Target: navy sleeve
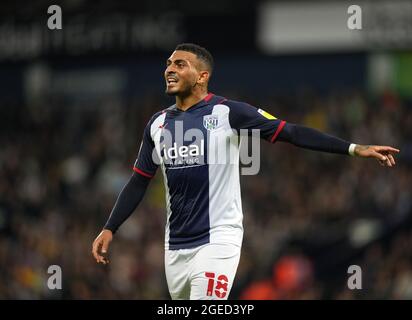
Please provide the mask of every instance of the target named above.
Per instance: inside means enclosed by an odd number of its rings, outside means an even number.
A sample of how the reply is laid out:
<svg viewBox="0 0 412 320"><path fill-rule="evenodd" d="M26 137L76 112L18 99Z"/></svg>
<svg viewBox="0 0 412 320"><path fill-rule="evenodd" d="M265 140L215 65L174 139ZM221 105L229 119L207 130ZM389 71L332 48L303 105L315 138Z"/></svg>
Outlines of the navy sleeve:
<svg viewBox="0 0 412 320"><path fill-rule="evenodd" d="M144 195L148 185L151 179L144 176L140 174L134 173L131 177L120 193L109 217L103 229L111 230L114 234L120 226L132 213L140 203Z"/></svg>
<svg viewBox="0 0 412 320"><path fill-rule="evenodd" d="M299 147L305 148L318 151L322 151L332 153L344 154L349 155L349 150L350 142L341 139L328 134L323 133L317 130L300 125L287 123L282 130L279 135L278 140L291 143Z"/></svg>
<svg viewBox="0 0 412 320"><path fill-rule="evenodd" d="M229 121L232 128L236 130L239 134L241 129L247 129L250 135L252 129L256 129L260 130L260 137L273 143L276 139L284 126L286 122L275 117L263 110L255 107L246 103L234 101L227 101L226 104L230 107L229 116Z"/></svg>
<svg viewBox="0 0 412 320"><path fill-rule="evenodd" d="M159 163L155 158L156 154L154 151L155 150L155 146L153 141L151 135L152 118L145 127L142 140L137 158L134 164L133 170L138 173L148 178L152 178L155 174Z"/></svg>

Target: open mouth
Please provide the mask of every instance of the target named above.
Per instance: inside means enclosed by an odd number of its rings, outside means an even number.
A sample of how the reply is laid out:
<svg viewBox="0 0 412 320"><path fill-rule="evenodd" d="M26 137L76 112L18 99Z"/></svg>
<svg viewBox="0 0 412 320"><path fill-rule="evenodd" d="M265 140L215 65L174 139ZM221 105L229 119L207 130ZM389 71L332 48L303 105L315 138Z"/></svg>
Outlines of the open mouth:
<svg viewBox="0 0 412 320"><path fill-rule="evenodd" d="M175 84L178 82L178 79L174 77L169 76L169 78L168 76L166 80L168 81L167 82L168 85Z"/></svg>

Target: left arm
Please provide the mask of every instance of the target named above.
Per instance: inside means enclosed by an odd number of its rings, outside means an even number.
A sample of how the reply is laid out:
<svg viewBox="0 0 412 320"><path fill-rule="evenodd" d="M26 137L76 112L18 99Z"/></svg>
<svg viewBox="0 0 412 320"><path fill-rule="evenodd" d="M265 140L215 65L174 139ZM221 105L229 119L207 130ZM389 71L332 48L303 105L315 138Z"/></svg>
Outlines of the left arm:
<svg viewBox="0 0 412 320"><path fill-rule="evenodd" d="M344 140L317 130L300 125L288 123L275 117L263 110L254 107L246 103L229 100L224 103L230 108L229 117L229 122L232 128L236 130L247 129L247 130L258 129L262 138L273 143L278 140L291 143L299 147L319 151L349 155L367 158L375 158L384 166L392 167L395 163L393 155L399 152L399 150L389 146L361 145L354 144Z"/></svg>
<svg viewBox="0 0 412 320"><path fill-rule="evenodd" d="M393 154L398 153L400 150L387 146L379 146L357 145L336 137L311 128L295 124L286 123L278 136L278 140L291 143L299 147L319 151L349 155L369 158L375 158L379 161L381 165L391 167L395 165Z"/></svg>

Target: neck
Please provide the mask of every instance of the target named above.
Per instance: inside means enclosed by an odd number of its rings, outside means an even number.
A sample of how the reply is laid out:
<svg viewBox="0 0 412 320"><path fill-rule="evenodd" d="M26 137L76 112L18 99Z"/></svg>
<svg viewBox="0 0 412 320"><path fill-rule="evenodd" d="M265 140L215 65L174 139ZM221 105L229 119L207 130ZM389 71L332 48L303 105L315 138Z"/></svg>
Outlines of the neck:
<svg viewBox="0 0 412 320"><path fill-rule="evenodd" d="M196 104L202 100L208 95L207 90L201 90L203 91L196 92L192 92L190 95L186 96L176 96L176 107L184 111L188 110L190 107Z"/></svg>

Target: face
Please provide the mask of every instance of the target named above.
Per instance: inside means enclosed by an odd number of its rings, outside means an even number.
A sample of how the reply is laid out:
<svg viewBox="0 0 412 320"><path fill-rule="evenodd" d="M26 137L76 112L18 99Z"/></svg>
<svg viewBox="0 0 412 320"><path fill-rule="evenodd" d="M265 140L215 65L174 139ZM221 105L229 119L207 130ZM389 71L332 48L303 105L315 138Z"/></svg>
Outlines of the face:
<svg viewBox="0 0 412 320"><path fill-rule="evenodd" d="M208 75L208 71L199 71L202 69L202 65L194 53L178 50L173 52L167 61L167 66L164 75L166 83L166 93L169 95L183 95L181 96L189 95L197 85L201 85L205 83L205 79Z"/></svg>

